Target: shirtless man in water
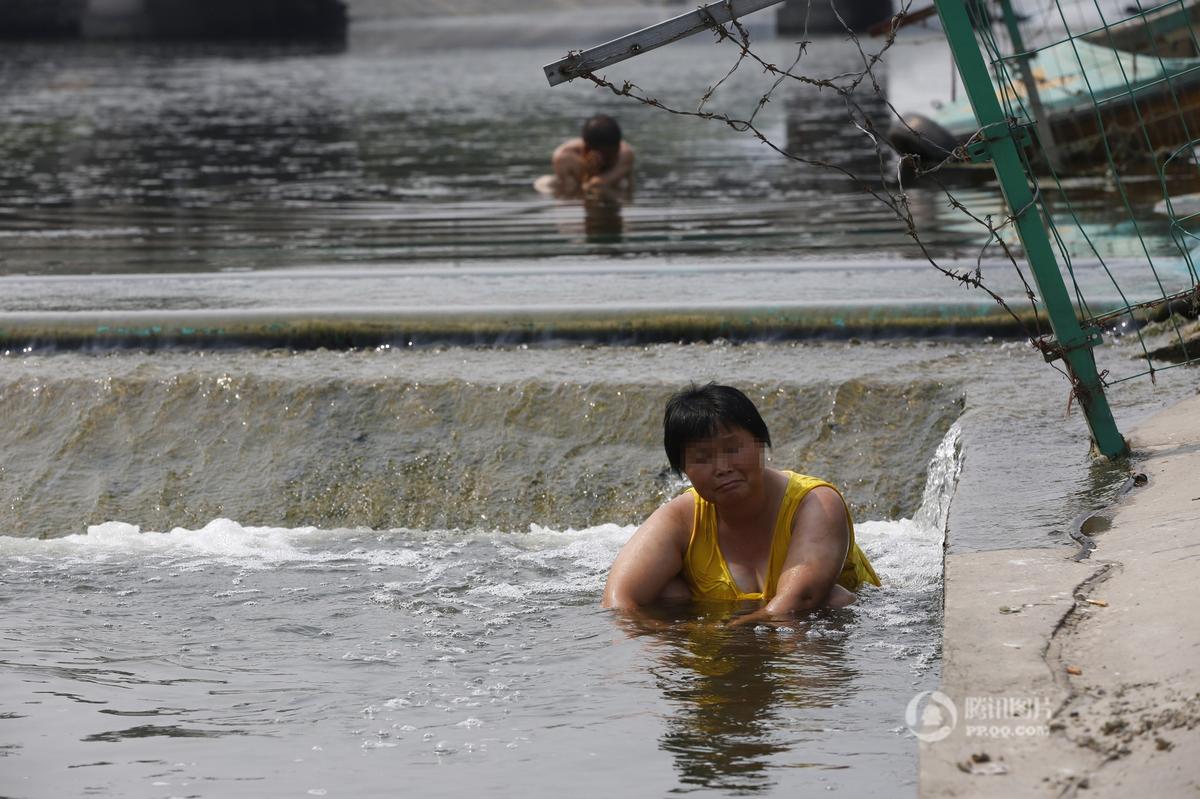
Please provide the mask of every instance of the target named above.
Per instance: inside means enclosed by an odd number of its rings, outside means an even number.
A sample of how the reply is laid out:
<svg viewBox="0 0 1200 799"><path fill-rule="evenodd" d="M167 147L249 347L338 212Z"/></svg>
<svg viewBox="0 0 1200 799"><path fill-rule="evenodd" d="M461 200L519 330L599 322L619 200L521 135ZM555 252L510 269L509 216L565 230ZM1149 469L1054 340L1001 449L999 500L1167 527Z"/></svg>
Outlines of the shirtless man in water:
<svg viewBox="0 0 1200 799"><path fill-rule="evenodd" d="M603 594L604 607L630 611L655 602L693 599L759 603L755 610L734 620L732 625L786 620L812 608L841 607L855 602L855 592L862 583L880 584L877 575L854 540L853 522L838 490L820 479L765 467L764 453L771 440L766 426L752 402L736 388L711 384L682 391L669 400L664 417L664 443L672 470L687 475L693 488L659 507L624 545L612 567Z"/></svg>
<svg viewBox="0 0 1200 799"><path fill-rule="evenodd" d="M607 115L597 114L584 123L580 137L568 140L557 148L552 157L553 175L540 178L535 182L536 189L562 197L574 197L603 192L620 192L632 189L634 149L622 140L621 131L616 121Z"/></svg>

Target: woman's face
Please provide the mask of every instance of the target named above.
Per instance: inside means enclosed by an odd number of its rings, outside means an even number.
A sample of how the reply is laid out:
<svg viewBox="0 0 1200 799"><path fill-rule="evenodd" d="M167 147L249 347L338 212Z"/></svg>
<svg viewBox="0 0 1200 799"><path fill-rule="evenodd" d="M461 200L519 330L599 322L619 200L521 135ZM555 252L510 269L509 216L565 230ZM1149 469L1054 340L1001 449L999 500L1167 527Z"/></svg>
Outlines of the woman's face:
<svg viewBox="0 0 1200 799"><path fill-rule="evenodd" d="M750 432L740 427L720 426L713 437L693 442L686 447L683 454L683 471L702 498L714 503L737 501L757 493L762 485L764 446Z"/></svg>

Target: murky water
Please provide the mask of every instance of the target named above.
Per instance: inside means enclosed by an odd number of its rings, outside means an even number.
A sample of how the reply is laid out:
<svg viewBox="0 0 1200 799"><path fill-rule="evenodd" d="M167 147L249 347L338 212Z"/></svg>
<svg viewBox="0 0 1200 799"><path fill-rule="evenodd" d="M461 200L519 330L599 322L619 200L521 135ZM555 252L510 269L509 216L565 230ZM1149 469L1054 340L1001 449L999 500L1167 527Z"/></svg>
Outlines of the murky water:
<svg viewBox="0 0 1200 799"><path fill-rule="evenodd" d="M943 535L958 549L1024 545L1069 547L1070 518L1109 500L1122 471L1091 466L1080 419L1064 417L1066 385L1021 345L912 342L421 350L362 352L57 355L5 359L4 405L21 423L5 427L0 646L0 785L6 795L85 794L148 796L372 795L416 782L429 795L553 793L586 780L594 790L770 794L819 789L910 794L915 790L915 742L902 723L908 698L937 683ZM725 630L718 624L732 609L684 612L661 629L627 625L596 606L607 566L646 509L680 488L664 470L654 420L666 392L690 378L723 377L753 390L778 441L771 460L828 476L845 486L858 519L858 536L886 583L849 610L817 615L793 631ZM1171 372L1155 391L1145 382L1117 395L1117 414L1125 423L1194 388Z"/></svg>
<svg viewBox="0 0 1200 799"><path fill-rule="evenodd" d="M4 192L0 270L7 274L165 272L403 263L433 259L575 259L612 255L810 259L920 258L892 214L834 171L786 163L756 140L716 122L671 116L579 82L547 88L540 67L571 48L660 17L662 8L624 11L368 23L355 31L346 52L175 45L4 45L0 79L7 114L0 124L0 187ZM638 151L638 190L633 204L588 206L541 199L528 188L548 167L549 152L595 110L616 114ZM872 140L849 124L844 103L833 92L785 85L757 117L764 134L803 157L838 164L878 183L880 169ZM737 52L696 37L611 69L609 78L633 80L662 101L686 109L731 66ZM937 187L905 186L922 237L936 253L975 259L983 230L949 207ZM1111 230L1116 193L1102 182L1083 183L1075 207L1104 256L1140 255L1125 230ZM745 65L717 92L708 109L746 117L767 85L759 72ZM799 70L822 78L861 67L855 51L839 38L812 42ZM997 195L971 179L954 190L978 214L999 213ZM765 59L786 65L795 49L791 42L764 38L759 46ZM1133 198L1152 233L1165 231L1166 219ZM882 100L863 90L856 99L869 114L886 115Z"/></svg>
<svg viewBox="0 0 1200 799"><path fill-rule="evenodd" d="M820 615L792 630L725 630L726 609L663 618L664 628L624 624L594 605L608 565L631 528L609 524L577 531L534 526L523 532L385 531L249 528L221 519L199 529L150 534L116 522L92 528L86 534L44 541L0 537L6 569L2 658L6 794L38 795L47 785L64 792L115 795L374 795L404 782L429 795L510 795L515 788L538 795L570 789L586 778L589 791L771 792L804 785L860 790L879 783L912 784L911 743L887 717L901 709L902 693L926 679L936 654L941 518L957 468L956 438L951 434L937 463L920 520L865 523L859 535L890 583L852 610ZM44 620L37 632L7 626L27 613ZM861 719L874 717L882 726L864 737Z"/></svg>
<svg viewBox="0 0 1200 799"><path fill-rule="evenodd" d="M363 796L409 790L435 796L575 793L792 793L818 790L910 796L915 791L915 742L902 723L907 700L937 681L943 536L952 549L1069 545L1069 520L1111 498L1122 468L1091 463L1079 413L1068 415L1067 383L1023 343L942 338L931 340L655 344L651 346L438 347L296 352L256 349L7 353L0 361L0 794L7 796ZM571 48L658 15L657 11L374 23L356 31L345 52L138 46L3 45L0 63L0 316L113 312L337 311L348 325L371 310L420 309L465 318L482 309L566 309L827 303L862 308L953 302L987 304L923 267L887 212L827 173L786 167L755 142L716 124L670 117L581 86L546 89L539 67ZM776 439L772 463L820 475L845 487L865 547L886 583L848 610L819 614L790 630L725 630L722 611L693 608L633 626L596 607L608 563L645 513L683 487L666 469L657 429L663 398L690 379L737 383L758 401ZM542 199L529 188L553 149L593 108L616 113L640 153L634 202L606 208ZM874 155L825 95L784 95L763 110L763 127L808 153L863 169ZM704 74L704 41L669 47L622 73L673 98L693 98L724 71ZM934 252L973 265L981 241L931 188L911 187L910 201ZM1195 387L1187 369L1112 392L1123 428ZM1108 211L1111 191L1088 184L1090 233L1106 255L1131 256L1138 246ZM854 61L833 41L812 45L812 70L836 74ZM998 206L992 190L969 179L955 190L982 214ZM1117 338L1103 357L1128 366L1137 348ZM746 70L729 83L730 103L754 94ZM791 45L767 40L764 51L782 62ZM1016 290L1020 282L993 264L997 280Z"/></svg>

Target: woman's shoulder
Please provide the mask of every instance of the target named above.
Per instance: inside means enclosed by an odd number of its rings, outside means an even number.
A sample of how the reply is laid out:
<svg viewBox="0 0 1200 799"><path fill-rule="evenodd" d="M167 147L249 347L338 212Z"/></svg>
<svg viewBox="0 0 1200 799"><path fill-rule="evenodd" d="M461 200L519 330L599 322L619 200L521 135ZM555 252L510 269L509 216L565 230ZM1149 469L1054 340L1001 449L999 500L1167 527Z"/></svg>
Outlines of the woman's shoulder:
<svg viewBox="0 0 1200 799"><path fill-rule="evenodd" d="M824 478L805 474L790 470L778 470L787 480L789 489L800 488L809 488L821 486L828 486L836 489L836 486Z"/></svg>
<svg viewBox="0 0 1200 799"><path fill-rule="evenodd" d="M782 474L786 475L788 480L785 491L785 504L795 503L797 505L810 499L830 507L844 505L844 499L839 488L832 483L822 478L791 471L782 470Z"/></svg>
<svg viewBox="0 0 1200 799"><path fill-rule="evenodd" d="M656 513L665 516L674 534L685 541L691 534L695 516L695 506L698 499L698 494L690 488L660 506Z"/></svg>
<svg viewBox="0 0 1200 799"><path fill-rule="evenodd" d="M696 491L689 487L688 489L659 506L659 511L679 520L685 521L690 525L694 512L695 505L701 501Z"/></svg>

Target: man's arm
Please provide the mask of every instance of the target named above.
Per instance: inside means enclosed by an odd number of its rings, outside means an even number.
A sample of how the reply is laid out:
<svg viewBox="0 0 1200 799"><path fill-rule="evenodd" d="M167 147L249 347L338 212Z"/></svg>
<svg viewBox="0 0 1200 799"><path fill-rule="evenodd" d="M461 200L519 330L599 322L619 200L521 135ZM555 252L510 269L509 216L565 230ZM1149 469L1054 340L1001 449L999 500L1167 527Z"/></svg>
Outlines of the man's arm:
<svg viewBox="0 0 1200 799"><path fill-rule="evenodd" d="M793 534L774 597L761 610L736 618L730 626L775 619L786 619L797 613L820 607L845 605L853 596L835 584L849 551L849 532L846 507L840 495L831 488L820 486L811 490L801 503L793 522Z"/></svg>
<svg viewBox="0 0 1200 799"><path fill-rule="evenodd" d="M574 138L558 146L552 156L552 166L557 183L557 193L561 195L570 195L579 193L585 170L585 165L582 154L583 145L582 139Z"/></svg>
<svg viewBox="0 0 1200 799"><path fill-rule="evenodd" d="M610 571L604 591L602 607L630 610L655 601L669 582L681 572L684 553L691 530L694 499L688 493L670 501L657 509L639 528L622 548Z"/></svg>
<svg viewBox="0 0 1200 799"><path fill-rule="evenodd" d="M634 158L633 148L625 142L621 142L617 157L612 165L606 171L588 177L583 187L590 189L616 188L626 181L631 185L632 181Z"/></svg>

